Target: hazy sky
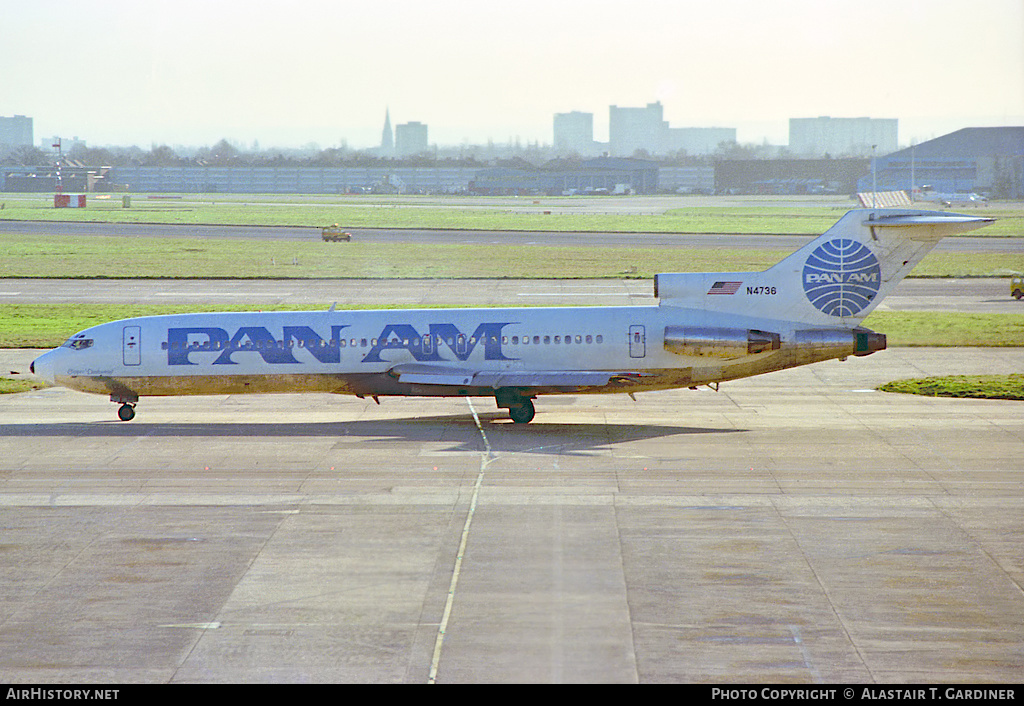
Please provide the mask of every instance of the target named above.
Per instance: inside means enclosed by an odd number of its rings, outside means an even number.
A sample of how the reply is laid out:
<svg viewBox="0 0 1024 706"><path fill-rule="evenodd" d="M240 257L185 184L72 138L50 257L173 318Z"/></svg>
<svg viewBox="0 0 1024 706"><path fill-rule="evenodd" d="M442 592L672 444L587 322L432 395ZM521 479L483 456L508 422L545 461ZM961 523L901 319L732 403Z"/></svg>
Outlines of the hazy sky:
<svg viewBox="0 0 1024 706"><path fill-rule="evenodd" d="M428 124L430 143L509 141L552 143L552 114L577 110L594 113L596 140L607 140L609 105L637 107L660 100L671 127L737 127L740 142L787 144L789 117L851 117L898 118L900 144L926 140L966 126L1024 125L1024 0L517 0L508 3L483 0L101 0L0 0L0 116L25 115L34 118L36 142L51 135L78 136L92 145L209 145L224 137L248 147L256 139L262 148L305 145L367 147L378 145L386 106L394 124L416 120Z"/></svg>

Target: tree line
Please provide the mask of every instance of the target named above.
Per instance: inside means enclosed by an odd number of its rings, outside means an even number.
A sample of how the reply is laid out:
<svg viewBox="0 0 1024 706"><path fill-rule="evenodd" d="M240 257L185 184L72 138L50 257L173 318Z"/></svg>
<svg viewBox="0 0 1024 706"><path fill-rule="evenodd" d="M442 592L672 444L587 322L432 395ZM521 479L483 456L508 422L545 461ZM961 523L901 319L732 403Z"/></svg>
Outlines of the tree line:
<svg viewBox="0 0 1024 706"><path fill-rule="evenodd" d="M153 145L148 151L136 146L90 147L80 142L63 153L66 159L87 166L145 166L168 167L205 166L230 167L311 167L460 166L470 168L493 166L542 166L554 160L566 163L581 162L587 159L577 154L556 154L552 147L537 145L497 145L439 148L417 155L398 157L382 156L377 149L355 150L344 146L321 149L313 144L299 149L260 149L258 145L245 149L223 139L212 146L176 149L166 145ZM784 157L786 150L764 145L739 145L732 143L723 145L712 155L689 155L682 151L669 155L652 155L640 149L631 157L655 162L664 166L698 166L724 159L766 159ZM55 163L56 152L33 146L0 146L0 164L11 166L38 166Z"/></svg>

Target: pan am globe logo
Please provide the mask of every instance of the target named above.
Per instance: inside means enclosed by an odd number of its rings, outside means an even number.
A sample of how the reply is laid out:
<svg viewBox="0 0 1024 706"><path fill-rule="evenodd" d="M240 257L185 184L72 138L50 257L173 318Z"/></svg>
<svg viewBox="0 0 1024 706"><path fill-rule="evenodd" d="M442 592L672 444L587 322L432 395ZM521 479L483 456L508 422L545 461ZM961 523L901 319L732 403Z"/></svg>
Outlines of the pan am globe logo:
<svg viewBox="0 0 1024 706"><path fill-rule="evenodd" d="M827 315L839 317L856 315L873 301L880 288L880 268L877 258L866 246L852 239L833 239L816 248L807 259L803 271L803 288L811 304Z"/></svg>

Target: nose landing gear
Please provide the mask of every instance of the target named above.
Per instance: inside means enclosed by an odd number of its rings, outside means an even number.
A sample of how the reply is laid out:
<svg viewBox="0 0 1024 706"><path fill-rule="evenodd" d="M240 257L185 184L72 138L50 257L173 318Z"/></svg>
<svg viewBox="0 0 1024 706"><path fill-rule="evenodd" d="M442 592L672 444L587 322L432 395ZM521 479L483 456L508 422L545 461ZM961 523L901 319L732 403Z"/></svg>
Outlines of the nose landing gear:
<svg viewBox="0 0 1024 706"><path fill-rule="evenodd" d="M110 394L110 402L121 403L117 413L118 417L121 421L131 421L135 416L135 406L138 401L138 395L125 391Z"/></svg>

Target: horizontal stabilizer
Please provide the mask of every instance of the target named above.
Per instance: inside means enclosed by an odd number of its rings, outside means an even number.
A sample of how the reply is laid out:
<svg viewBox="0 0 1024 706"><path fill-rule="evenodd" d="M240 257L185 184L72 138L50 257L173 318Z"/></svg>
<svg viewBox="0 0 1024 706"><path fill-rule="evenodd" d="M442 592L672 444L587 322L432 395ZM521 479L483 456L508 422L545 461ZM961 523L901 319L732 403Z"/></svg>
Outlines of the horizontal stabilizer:
<svg viewBox="0 0 1024 706"><path fill-rule="evenodd" d="M892 227L920 229L921 233L915 233L911 237L915 239L937 239L959 233L968 232L988 225L995 222L995 218L989 218L957 214L935 213L926 214L874 215L863 222L864 226L876 228L888 228Z"/></svg>

